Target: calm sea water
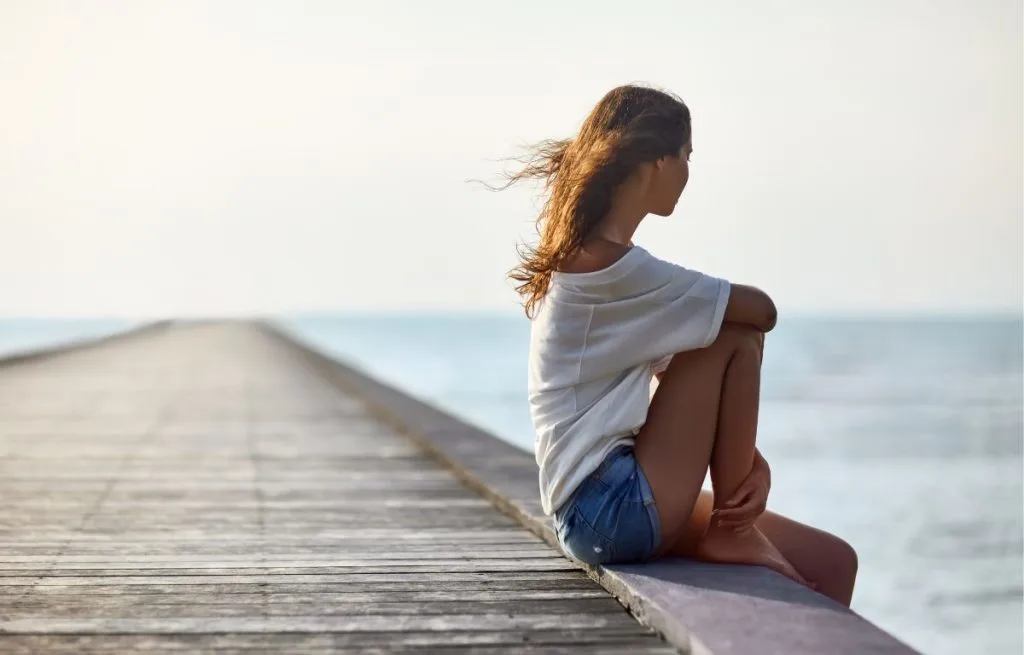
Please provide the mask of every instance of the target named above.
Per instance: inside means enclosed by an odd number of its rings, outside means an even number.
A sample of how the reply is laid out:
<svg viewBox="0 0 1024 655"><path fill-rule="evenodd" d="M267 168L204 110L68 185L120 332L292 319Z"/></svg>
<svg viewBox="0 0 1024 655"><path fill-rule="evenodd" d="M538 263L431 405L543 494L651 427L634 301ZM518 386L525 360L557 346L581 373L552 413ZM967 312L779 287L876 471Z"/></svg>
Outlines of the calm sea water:
<svg viewBox="0 0 1024 655"><path fill-rule="evenodd" d="M70 319L46 319L26 318L12 319L0 319L0 357L27 352L56 345L112 334L126 330L138 323L127 320L100 318Z"/></svg>
<svg viewBox="0 0 1024 655"><path fill-rule="evenodd" d="M1022 363L1022 321L957 319L904 321L840 320L784 320L769 337L765 358L759 445L773 468L772 508L835 533L850 541L860 553L861 569L853 609L929 655L961 653L1020 654L1022 643ZM298 317L280 323L303 340L530 451L533 438L525 395L529 324L521 317L427 316ZM0 354L121 330L131 325L122 321L0 321Z"/></svg>
<svg viewBox="0 0 1024 655"><path fill-rule="evenodd" d="M759 445L773 467L772 509L841 535L857 548L862 564L853 609L929 655L974 653L1020 655L1022 630L1022 321L957 319L941 321L786 320L769 336L765 357ZM281 322L291 332L315 346L531 451L533 439L525 395L529 323L521 317L378 316L293 319Z"/></svg>

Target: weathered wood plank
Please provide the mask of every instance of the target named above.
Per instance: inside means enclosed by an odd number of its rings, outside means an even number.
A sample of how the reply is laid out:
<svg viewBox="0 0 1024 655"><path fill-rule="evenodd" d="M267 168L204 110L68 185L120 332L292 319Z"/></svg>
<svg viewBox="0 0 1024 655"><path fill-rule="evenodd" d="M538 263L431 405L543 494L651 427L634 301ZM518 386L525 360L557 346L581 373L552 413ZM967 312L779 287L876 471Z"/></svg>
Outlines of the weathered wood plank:
<svg viewBox="0 0 1024 655"><path fill-rule="evenodd" d="M248 575L269 577L278 575L301 576L341 576L351 573L425 573L527 571L570 571L578 569L561 557L487 559L471 557L465 559L403 560L360 560L338 561L328 563L300 562L294 565L240 566L226 567L222 562L208 568L175 567L159 563L152 568L105 568L101 567L55 568L36 568L5 571L0 580L4 585L31 576L46 576L55 580L112 578L127 579L140 577L207 576L227 576L238 577Z"/></svg>
<svg viewBox="0 0 1024 655"><path fill-rule="evenodd" d="M424 649L468 653L664 652L667 647L570 562L468 489L412 442L375 418L364 403L337 391L284 342L242 323L177 326L149 336L0 369L0 565L0 652L126 653L131 652L401 652Z"/></svg>
<svg viewBox="0 0 1024 655"><path fill-rule="evenodd" d="M62 607L72 607L80 605L111 607L141 603L152 605L190 605L275 604L365 604L397 602L408 603L423 603L437 601L483 602L500 601L555 600L586 598L610 599L605 591L591 587L536 590L517 585L513 588L503 589L488 585L484 590L472 590L463 585L444 590L427 591L423 589L369 592L365 591L306 593L283 593L276 589L254 592L242 592L234 594L206 594L165 592L161 594L141 594L119 589L117 594L95 594L93 588L77 592L73 589L61 589L60 598ZM0 598L0 609L25 608L37 607L43 609L52 606L53 593L33 590L27 594L13 594Z"/></svg>
<svg viewBox="0 0 1024 655"><path fill-rule="evenodd" d="M98 583L94 585L52 585L41 579L38 585L0 586L0 594L25 598L32 596L50 596L56 604L62 598L84 593L95 595L163 595L183 593L220 597L231 594L297 594L423 592L432 593L442 589L449 591L565 591L594 589L595 585L585 577L564 577L552 576L529 578L518 576L513 578L492 580L486 575L474 580L447 580L448 576L435 576L430 580L406 581L406 577L386 574L342 583L326 583L319 581L296 582L289 578L278 579L272 585L265 581L240 583L227 581L185 582L167 581L127 585Z"/></svg>
<svg viewBox="0 0 1024 655"><path fill-rule="evenodd" d="M236 602L206 603L201 606L203 618L243 618L285 616L329 617L392 616L508 615L524 613L552 615L573 614L625 614L625 610L612 597L546 600L487 600L467 601L459 600L424 602L417 600L398 602L382 601L371 604L355 603L333 603L320 600L308 603L275 603L266 598L244 603ZM118 602L92 603L85 601L76 603L65 603L48 611L47 620L60 619L161 619L189 618L195 616L197 608L195 604L158 602L137 604ZM18 621L37 620L40 608L38 604L25 605L20 603L5 610L3 621Z"/></svg>
<svg viewBox="0 0 1024 655"><path fill-rule="evenodd" d="M347 648L354 649L384 648L384 652L428 648L435 653L446 647L453 652L462 654L474 652L471 648L492 647L491 653L504 652L508 647L568 645L571 649L562 652L578 653L580 645L584 647L583 652L642 653L640 643L648 643L660 653L666 648L656 640L638 640L632 628L572 629L458 632L454 633L424 632L370 632L307 634L283 634L147 635L40 635L0 636L0 650L6 653L25 647L33 653L52 652L59 648L67 649L60 652L229 652L235 648L248 653L252 647L275 653L324 652ZM600 651L601 645L610 650Z"/></svg>
<svg viewBox="0 0 1024 655"><path fill-rule="evenodd" d="M472 563L461 566L355 566L343 572L302 574L291 574L273 575L262 571L258 574L239 575L228 572L224 574L182 575L164 574L140 575L138 571L133 571L134 575L114 575L60 576L47 574L3 577L0 587L37 586L84 586L98 584L132 585L137 584L209 584L266 583L281 581L285 577L289 583L311 582L330 583L343 583L364 579L359 576L384 575L400 575L404 579L420 576L433 576L437 584L450 580L466 579L462 576L489 577L496 573L507 572L568 573L577 570L574 566L559 561L544 565L528 567L485 563L477 565Z"/></svg>
<svg viewBox="0 0 1024 655"><path fill-rule="evenodd" d="M130 571L134 570L205 569L227 569L250 568L293 570L297 568L332 568L377 565L408 565L419 563L427 566L442 565L450 561L456 562L502 560L527 561L556 559L564 562L564 558L548 549L534 547L508 550L489 549L484 552L475 552L469 549L439 549L409 551L399 554L350 551L347 557L344 552L320 555L306 554L292 554L288 556L272 556L257 550L240 554L204 555L193 554L156 556L152 555L138 556L127 554L122 558L85 555L59 555L59 570L78 571L77 575L89 575L88 571L107 570ZM53 563L55 557L28 555L24 556L4 556L0 576L29 574L20 572L39 568L41 563Z"/></svg>
<svg viewBox="0 0 1024 655"><path fill-rule="evenodd" d="M497 653L508 655L561 655L584 652L590 655L620 655L625 652L634 655L660 655L679 652L668 646L650 646L610 640L608 645L597 645L584 648L583 645L559 646L525 643L485 646L429 647L429 652L435 655L493 655ZM369 647L365 646L353 648L336 647L316 648L291 648L288 652L292 655L349 654L356 653L363 655L390 655L394 653L423 653L423 646L392 645L385 647ZM250 646L237 648L220 648L201 652L214 652L220 655L250 654L271 655L280 655L281 650L264 648L258 642L257 637ZM110 651L106 649L96 650L73 647L69 650L53 650L51 646L46 653L102 653L109 655ZM147 648L147 653L178 653L179 649L167 650L158 646ZM9 655L35 655L34 651L14 649ZM128 655L136 651L116 651Z"/></svg>
<svg viewBox="0 0 1024 655"><path fill-rule="evenodd" d="M507 525L486 530L471 530L453 529L439 526L425 530L411 530L403 527L370 529L327 526L308 536L283 533L265 535L264 538L276 543L297 545L301 543L329 544L339 540L346 543L377 544L383 541L389 543L423 543L455 540L469 544L475 540L490 542L495 539L540 542L536 536L513 526ZM179 530L168 532L139 530L114 537L108 535L74 534L76 543L150 543L155 542L178 543L231 543L249 534L225 532L210 534L195 531L183 526ZM0 543L31 542L45 537L66 542L68 533L51 533L41 530L26 533L24 540L7 540Z"/></svg>
<svg viewBox="0 0 1024 655"><path fill-rule="evenodd" d="M217 617L143 618L105 618L85 619L39 618L8 620L0 619L0 634L69 634L92 633L127 634L201 634L235 632L301 633L306 632L367 632L512 630L521 629L545 630L560 629L581 629L635 626L635 621L625 612L612 614L561 614L557 615L528 613L508 614L387 615L331 616L245 617L221 618Z"/></svg>

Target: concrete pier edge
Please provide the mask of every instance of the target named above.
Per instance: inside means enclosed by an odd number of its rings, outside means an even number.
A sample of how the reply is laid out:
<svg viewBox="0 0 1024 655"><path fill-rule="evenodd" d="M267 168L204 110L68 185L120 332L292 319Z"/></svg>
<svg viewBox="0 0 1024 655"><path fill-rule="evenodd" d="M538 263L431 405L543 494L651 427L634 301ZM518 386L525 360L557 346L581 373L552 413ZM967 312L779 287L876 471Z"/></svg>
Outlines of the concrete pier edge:
<svg viewBox="0 0 1024 655"><path fill-rule="evenodd" d="M609 592L643 624L661 634L668 643L691 655L730 655L734 653L882 653L905 655L916 651L847 608L763 567L714 565L682 560L667 560L641 565L590 566L568 559ZM532 455L483 430L466 423L440 409L412 397L324 353L285 328L265 322L261 327L289 343L311 368L344 391L363 399L377 418L394 427L446 465L464 483L491 501L493 505L553 546L560 549L550 518L543 513L539 500L536 464ZM697 631L685 623L680 615L681 610L701 628ZM732 614L736 615L735 628L729 623ZM754 622L757 628L738 628ZM744 596L757 602L743 602Z"/></svg>

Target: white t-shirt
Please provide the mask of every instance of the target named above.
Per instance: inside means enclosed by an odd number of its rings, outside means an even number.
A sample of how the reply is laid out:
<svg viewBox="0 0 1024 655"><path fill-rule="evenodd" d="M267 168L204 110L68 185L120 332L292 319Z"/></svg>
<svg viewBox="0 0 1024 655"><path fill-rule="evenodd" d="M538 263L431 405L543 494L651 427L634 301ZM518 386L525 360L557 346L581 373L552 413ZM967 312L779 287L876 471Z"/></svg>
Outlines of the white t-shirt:
<svg viewBox="0 0 1024 655"><path fill-rule="evenodd" d="M529 367L529 396L543 510L549 515L559 508L614 447L632 441L646 419L655 368L663 369L672 354L709 346L718 336L731 289L728 282L660 260L639 246L634 246L612 265L594 272L572 274L556 272L532 322Z"/></svg>

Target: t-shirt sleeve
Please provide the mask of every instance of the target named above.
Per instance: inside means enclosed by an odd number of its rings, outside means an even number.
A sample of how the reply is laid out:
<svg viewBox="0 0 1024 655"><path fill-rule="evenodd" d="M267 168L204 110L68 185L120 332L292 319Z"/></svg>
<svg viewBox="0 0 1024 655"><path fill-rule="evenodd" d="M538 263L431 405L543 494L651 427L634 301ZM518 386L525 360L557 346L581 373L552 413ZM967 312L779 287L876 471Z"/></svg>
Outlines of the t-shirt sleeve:
<svg viewBox="0 0 1024 655"><path fill-rule="evenodd" d="M581 379L598 379L641 364L650 365L678 353L707 347L716 340L722 325L731 289L728 281L651 257L649 261L630 272L630 279L621 281L620 296L596 309L586 341L586 355L581 367Z"/></svg>
<svg viewBox="0 0 1024 655"><path fill-rule="evenodd" d="M649 322L652 338L658 345L657 359L676 353L707 347L716 340L722 325L731 289L729 281L666 262L659 262L659 268L663 268L665 284L656 291Z"/></svg>

